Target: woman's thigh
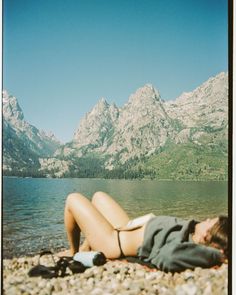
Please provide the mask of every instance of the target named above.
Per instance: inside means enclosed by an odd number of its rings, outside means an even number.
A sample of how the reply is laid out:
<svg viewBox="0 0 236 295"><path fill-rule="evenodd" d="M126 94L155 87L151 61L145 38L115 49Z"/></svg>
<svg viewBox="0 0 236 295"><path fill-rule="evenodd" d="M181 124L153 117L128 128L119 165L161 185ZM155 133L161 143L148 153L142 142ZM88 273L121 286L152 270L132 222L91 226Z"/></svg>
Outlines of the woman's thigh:
<svg viewBox="0 0 236 295"><path fill-rule="evenodd" d="M112 197L107 194L103 192L97 192L93 195L92 202L93 204L101 213L115 229L125 225L129 222L130 219L128 215L124 210Z"/></svg>
<svg viewBox="0 0 236 295"><path fill-rule="evenodd" d="M120 253L117 238L117 233L112 226L107 220L87 198L82 195L78 193L73 193L68 196L66 203L66 210L69 210L72 214L76 222L88 241L88 242L92 249L97 251L101 251L105 254L107 258L115 258L119 257Z"/></svg>

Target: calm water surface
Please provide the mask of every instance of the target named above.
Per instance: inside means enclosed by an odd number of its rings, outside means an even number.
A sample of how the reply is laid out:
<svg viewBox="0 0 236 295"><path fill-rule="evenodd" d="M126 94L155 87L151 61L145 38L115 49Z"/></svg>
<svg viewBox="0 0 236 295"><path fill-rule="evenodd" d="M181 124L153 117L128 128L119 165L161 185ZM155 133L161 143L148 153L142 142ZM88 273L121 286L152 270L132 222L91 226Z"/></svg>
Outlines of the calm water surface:
<svg viewBox="0 0 236 295"><path fill-rule="evenodd" d="M220 214L227 214L228 207L227 182L193 182L142 180L113 180L91 179L43 179L23 178L3 177L3 253L4 257L8 257L34 254L43 248L50 248L56 250L67 246L66 236L63 221L63 213L66 196L71 192L79 191L90 199L96 191L104 191L112 195L128 213L131 218L144 214L152 212L157 215L172 215L185 218L193 218L199 220L209 217L213 217Z"/></svg>

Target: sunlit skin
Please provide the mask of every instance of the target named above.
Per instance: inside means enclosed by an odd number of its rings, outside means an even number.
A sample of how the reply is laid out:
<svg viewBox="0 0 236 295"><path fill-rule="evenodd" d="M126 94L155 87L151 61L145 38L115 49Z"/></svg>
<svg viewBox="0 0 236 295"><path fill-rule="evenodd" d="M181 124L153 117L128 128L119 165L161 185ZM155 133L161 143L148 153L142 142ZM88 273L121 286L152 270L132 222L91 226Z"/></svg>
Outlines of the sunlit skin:
<svg viewBox="0 0 236 295"><path fill-rule="evenodd" d="M207 237L211 228L213 227L213 225L217 223L218 219L218 217L211 219L209 218L201 222L196 224L194 233L192 237L192 238L195 243L202 244L206 244L207 242Z"/></svg>
<svg viewBox="0 0 236 295"><path fill-rule="evenodd" d="M107 194L103 192L98 192L94 194L91 202L85 197L79 193L72 193L67 198L65 209L65 223L70 249L57 254L60 256L72 256L78 251L87 251L91 250L103 252L107 258L113 259L120 257L120 250L118 244L116 227L120 229L120 238L121 246L125 256L135 256L138 248L142 245L143 241L145 228L149 220L155 216L152 214L148 214L144 217L135 219L136 225L132 226L128 225L131 220L127 214L119 204ZM206 220L196 224L192 238L195 243L200 244L207 244L207 237L212 226L218 221L218 217ZM82 230L86 238L83 244L80 247L80 234Z"/></svg>

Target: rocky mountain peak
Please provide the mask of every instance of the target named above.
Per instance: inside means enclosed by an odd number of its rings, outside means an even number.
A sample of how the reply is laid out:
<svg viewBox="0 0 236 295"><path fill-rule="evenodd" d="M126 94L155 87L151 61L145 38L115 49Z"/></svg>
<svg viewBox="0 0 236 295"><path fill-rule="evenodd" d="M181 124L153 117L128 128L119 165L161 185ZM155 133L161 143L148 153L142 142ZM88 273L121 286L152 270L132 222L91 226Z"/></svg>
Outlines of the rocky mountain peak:
<svg viewBox="0 0 236 295"><path fill-rule="evenodd" d="M31 167L34 166L37 171L43 170L46 175L54 175L58 177L72 173L72 177L94 177L103 175L103 168L114 170L114 176L132 177L150 175L151 177L180 179L185 176L189 179L194 176L198 177L205 176L210 172L215 177L219 175L226 175L227 168L222 167L222 160L227 156L228 114L228 74L223 72L209 79L191 92L185 92L177 99L173 101L163 101L158 91L150 84L146 84L130 96L129 100L123 107L119 108L114 104L110 104L102 97L93 108L82 118L72 141L63 146L59 146L55 141L52 134L46 134L23 120L15 120L16 124L9 120L5 120L6 116L13 118L18 110L18 119L22 112L15 98L8 95L6 91L3 92L4 122L4 150L4 165L6 171ZM210 151L218 156L214 158L213 167L208 160ZM139 157L143 160L138 162ZM58 148L55 153L56 145Z"/></svg>
<svg viewBox="0 0 236 295"><path fill-rule="evenodd" d="M161 97L159 91L154 88L152 84L145 84L144 86L140 88L133 94L129 97L129 99L128 103L135 103L139 102L141 103L151 101L149 102L160 101L161 99Z"/></svg>
<svg viewBox="0 0 236 295"><path fill-rule="evenodd" d="M227 101L228 95L228 74L223 72L209 79L191 92L184 92L174 101L169 102L165 104L169 116L175 119L182 121L183 124L189 128L203 126L210 126L216 128L220 128L226 124L227 120L228 105Z"/></svg>
<svg viewBox="0 0 236 295"><path fill-rule="evenodd" d="M99 115L105 111L107 111L108 110L110 106L109 104L104 97L102 97L93 108L94 109L90 110L92 111L86 114L90 116L91 114L94 115L98 114Z"/></svg>
<svg viewBox="0 0 236 295"><path fill-rule="evenodd" d="M24 116L23 112L18 103L17 99L13 96L8 94L8 93L5 89L2 94L3 104L3 114L5 119L13 123L17 123L15 122L19 120L24 120Z"/></svg>
<svg viewBox="0 0 236 295"><path fill-rule="evenodd" d="M177 102L179 103L184 102L190 99L191 100L195 101L198 103L199 99L202 102L209 102L211 105L213 95L215 100L218 96L223 97L225 96L221 94L228 90L228 83L227 85L228 77L228 73L222 72L217 75L213 77L211 77L206 81L194 90L191 92L183 92L177 99L176 97L175 103ZM211 101L208 101L210 97Z"/></svg>
<svg viewBox="0 0 236 295"><path fill-rule="evenodd" d="M79 146L85 145L90 143L91 144L99 145L103 144L106 136L104 134L109 133L107 132L113 128L113 122L118 118L119 114L119 110L115 104L110 105L103 96L88 114L83 118L82 118L76 131L75 130L73 141ZM103 139L101 141L100 139L102 135Z"/></svg>
<svg viewBox="0 0 236 295"><path fill-rule="evenodd" d="M50 140L54 142L59 144L60 146L61 144L60 140L58 140L52 131L47 131L49 132L42 130L40 130L39 134L44 138L48 140Z"/></svg>
<svg viewBox="0 0 236 295"><path fill-rule="evenodd" d="M12 169L16 167L31 167L32 165L36 167L38 162L37 158L40 156L51 156L54 152L60 145L60 143L55 137L52 133L48 134L44 131L40 131L34 126L27 122L24 118L23 112L21 108L18 103L17 99L13 96L9 95L5 89L3 92L3 130L4 138L8 138L3 142L4 156L4 165L5 169Z"/></svg>
<svg viewBox="0 0 236 295"><path fill-rule="evenodd" d="M106 100L103 96L98 102L98 105L107 106L109 106L108 102Z"/></svg>
<svg viewBox="0 0 236 295"><path fill-rule="evenodd" d="M4 104L8 103L9 99L9 96L7 91L5 90L3 90L2 93L3 104Z"/></svg>

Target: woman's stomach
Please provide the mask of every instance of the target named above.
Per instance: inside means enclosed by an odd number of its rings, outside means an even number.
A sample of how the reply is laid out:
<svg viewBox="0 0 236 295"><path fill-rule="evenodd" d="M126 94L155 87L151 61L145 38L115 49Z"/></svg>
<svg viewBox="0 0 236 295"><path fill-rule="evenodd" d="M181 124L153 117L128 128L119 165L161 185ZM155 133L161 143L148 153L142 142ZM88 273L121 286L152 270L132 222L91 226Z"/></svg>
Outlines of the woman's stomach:
<svg viewBox="0 0 236 295"><path fill-rule="evenodd" d="M137 229L129 231L121 231L120 234L120 238L121 246L122 250L126 257L127 256L136 256L138 248L142 245L144 237L144 233L145 229L147 223Z"/></svg>

